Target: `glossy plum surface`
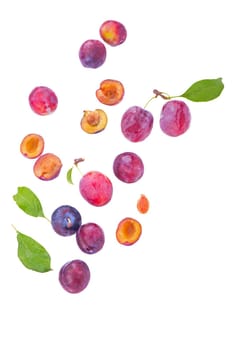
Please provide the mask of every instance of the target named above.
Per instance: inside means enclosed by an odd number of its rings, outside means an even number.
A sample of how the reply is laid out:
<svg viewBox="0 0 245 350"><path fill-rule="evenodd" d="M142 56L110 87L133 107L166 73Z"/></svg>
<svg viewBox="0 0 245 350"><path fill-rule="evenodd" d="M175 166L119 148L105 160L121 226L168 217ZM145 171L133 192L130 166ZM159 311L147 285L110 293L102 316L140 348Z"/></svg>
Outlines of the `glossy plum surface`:
<svg viewBox="0 0 245 350"><path fill-rule="evenodd" d="M121 130L123 134L129 141L134 142L138 142L142 141L148 137L153 127L153 115L148 111L141 107L137 106L132 106L125 111L122 117L121 122Z"/></svg>
<svg viewBox="0 0 245 350"><path fill-rule="evenodd" d="M120 22L113 20L107 20L100 26L100 30L99 30L101 38L108 44L112 46L117 46L123 44L127 37L127 32L125 26Z"/></svg>
<svg viewBox="0 0 245 350"><path fill-rule="evenodd" d="M69 236L75 234L78 230L81 225L82 221L82 219L80 213L77 209L72 206L68 205L62 205L54 210L51 217L51 224L55 232L63 236Z"/></svg>
<svg viewBox="0 0 245 350"><path fill-rule="evenodd" d="M89 283L90 279L90 270L87 264L83 261L78 259L74 259L64 264L61 268L59 272L59 281L61 285L67 292L72 293L79 293L85 289Z"/></svg>
<svg viewBox="0 0 245 350"><path fill-rule="evenodd" d="M43 86L39 86L39 87L34 88L31 92L29 96L29 103L31 108L35 113L43 116L48 115L55 111L58 105L58 99L54 91L51 89L47 87Z"/></svg>
<svg viewBox="0 0 245 350"><path fill-rule="evenodd" d="M174 137L179 136L185 133L189 128L191 120L191 114L188 106L184 101L176 100L170 100L163 105L160 116L160 127L163 132L168 135Z"/></svg>
<svg viewBox="0 0 245 350"><path fill-rule="evenodd" d="M132 152L124 152L116 156L113 163L113 170L116 177L120 180L127 183L133 183L137 181L143 176L144 172L144 165L142 160L136 153Z"/></svg>
<svg viewBox="0 0 245 350"><path fill-rule="evenodd" d="M104 174L98 171L89 171L88 173L84 174L79 183L79 189L82 196L86 201L92 205L97 206L97 207L102 206L106 204L111 200L113 192L113 188L111 180Z"/></svg>
<svg viewBox="0 0 245 350"><path fill-rule="evenodd" d="M96 253L102 249L104 245L105 239L104 233L102 229L98 224L92 222L81 225L80 227L76 234L76 237L77 243L79 247L83 252L88 254L92 254Z"/></svg>
<svg viewBox="0 0 245 350"><path fill-rule="evenodd" d="M95 69L101 66L105 62L106 58L106 50L105 46L100 40L88 39L81 46L79 50L79 57L80 61L84 67L88 68L92 68Z"/></svg>

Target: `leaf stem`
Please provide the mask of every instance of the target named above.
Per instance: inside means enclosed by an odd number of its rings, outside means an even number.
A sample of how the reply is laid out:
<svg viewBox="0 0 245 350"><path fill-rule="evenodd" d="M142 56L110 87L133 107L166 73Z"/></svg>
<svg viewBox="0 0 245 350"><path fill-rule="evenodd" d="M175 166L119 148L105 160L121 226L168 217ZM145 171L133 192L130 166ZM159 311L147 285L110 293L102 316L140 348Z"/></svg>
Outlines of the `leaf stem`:
<svg viewBox="0 0 245 350"><path fill-rule="evenodd" d="M16 227L12 224L11 225L16 232L18 231Z"/></svg>
<svg viewBox="0 0 245 350"><path fill-rule="evenodd" d="M51 221L48 217L44 216L43 218L45 218L50 224L51 222Z"/></svg>

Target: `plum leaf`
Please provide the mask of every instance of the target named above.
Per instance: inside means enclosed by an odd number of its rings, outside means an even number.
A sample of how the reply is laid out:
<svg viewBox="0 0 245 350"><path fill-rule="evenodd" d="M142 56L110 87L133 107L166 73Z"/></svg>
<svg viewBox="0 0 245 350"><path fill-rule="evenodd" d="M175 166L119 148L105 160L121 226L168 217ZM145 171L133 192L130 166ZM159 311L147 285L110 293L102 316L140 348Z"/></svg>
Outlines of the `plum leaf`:
<svg viewBox="0 0 245 350"><path fill-rule="evenodd" d="M206 79L200 80L191 85L183 94L178 97L183 97L192 101L197 102L204 102L212 100L218 97L221 93L224 88L224 85L222 81L222 77L217 79Z"/></svg>
<svg viewBox="0 0 245 350"><path fill-rule="evenodd" d="M18 187L17 192L13 197L13 198L20 209L21 209L27 214L31 216L37 217L41 217L46 218L44 214L43 209L41 203L39 199L34 192L27 187L23 186L22 187Z"/></svg>
<svg viewBox="0 0 245 350"><path fill-rule="evenodd" d="M73 184L72 177L72 175L73 167L72 167L67 171L66 176L67 181L69 184Z"/></svg>
<svg viewBox="0 0 245 350"><path fill-rule="evenodd" d="M51 271L51 266L50 268L51 260L50 256L47 251L42 245L32 238L18 231L17 231L18 251L18 258L26 268L30 269L37 272L42 272L40 273Z"/></svg>

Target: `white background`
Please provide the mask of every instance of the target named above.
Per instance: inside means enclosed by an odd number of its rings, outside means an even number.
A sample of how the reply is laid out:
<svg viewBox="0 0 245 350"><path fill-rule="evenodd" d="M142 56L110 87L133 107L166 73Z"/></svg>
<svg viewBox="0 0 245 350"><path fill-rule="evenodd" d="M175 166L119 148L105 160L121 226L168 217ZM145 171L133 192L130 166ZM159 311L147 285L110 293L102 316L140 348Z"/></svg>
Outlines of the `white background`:
<svg viewBox="0 0 245 350"><path fill-rule="evenodd" d="M244 164L245 128L244 99L244 14L242 1L180 1L121 2L111 1L31 1L3 0L0 5L0 26L1 48L0 64L1 148L1 233L0 237L1 281L0 317L1 321L0 349L16 349L115 349L194 350L245 349L245 224L244 220L245 176ZM154 99L148 107L154 115L154 126L151 134L143 143L133 144L124 138L120 130L121 114L132 105L144 106L155 87L172 95L182 94L193 82L201 79L222 77L225 87L221 96L212 102L200 103L187 102L192 112L192 123L187 133L178 138L172 138L163 134L159 127L159 116L164 100ZM64 239L54 234L47 220L30 217L18 208L12 198L19 186L28 186L38 195L48 217L58 205L71 204L80 210L84 222L95 221L103 227L106 237L106 243L102 251L92 256L84 255L76 245L74 236ZM127 42L117 47L107 47L107 60L103 66L95 70L84 69L78 58L78 51L82 42L90 38L99 39L99 27L107 18L123 22L128 32ZM79 172L74 173L74 187L66 182L65 175L76 157L85 157L85 162L79 166L82 172L93 169L105 172L114 182L114 195L111 203L101 208L92 207L83 200L78 191ZM54 152L62 158L63 167L59 177L51 182L43 182L34 177L32 171L33 161L25 158L19 153L19 144L23 137L30 132L40 133L45 138L45 152ZM17 229L42 243L51 254L53 271L46 274L39 274L26 269L18 260L16 234L10 224L16 225ZM65 292L58 282L58 272L63 263L74 258L80 258L87 262L91 271L91 280L86 290L76 296ZM122 151L134 151L142 157L145 165L145 176L137 183L129 185L121 183L113 176L112 165L114 157ZM45 85L56 91L59 101L57 112L42 118L30 111L28 96L33 87ZM102 79L119 79L125 85L125 97L121 103L113 107L103 106L96 100L95 91ZM123 247L115 240L115 229L119 220L129 215L141 221L143 228L142 236L135 246ZM87 135L79 128L83 109L103 108L108 113L109 121L106 131L95 135ZM151 203L150 212L144 216L136 211L136 201L140 193L147 194Z"/></svg>

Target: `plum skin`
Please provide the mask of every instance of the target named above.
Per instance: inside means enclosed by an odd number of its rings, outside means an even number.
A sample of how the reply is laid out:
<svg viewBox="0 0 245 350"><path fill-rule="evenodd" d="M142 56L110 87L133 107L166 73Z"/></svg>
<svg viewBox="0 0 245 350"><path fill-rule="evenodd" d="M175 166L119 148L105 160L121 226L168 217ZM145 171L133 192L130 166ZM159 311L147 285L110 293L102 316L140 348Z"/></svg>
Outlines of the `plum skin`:
<svg viewBox="0 0 245 350"><path fill-rule="evenodd" d="M29 95L29 103L32 110L37 114L44 116L50 114L56 110L58 103L58 99L56 95L53 90L45 86L38 86L33 89Z"/></svg>
<svg viewBox="0 0 245 350"><path fill-rule="evenodd" d="M84 174L79 183L79 189L80 193L85 200L92 205L99 207L105 205L111 200L113 192L113 188L111 180L107 176L102 173L98 171L90 171Z"/></svg>
<svg viewBox="0 0 245 350"><path fill-rule="evenodd" d="M78 230L82 223L81 215L77 209L69 205L63 205L54 210L53 214L52 212L51 220L51 224L55 232L62 236L69 236L75 234Z"/></svg>
<svg viewBox="0 0 245 350"><path fill-rule="evenodd" d="M137 106L132 106L125 111L122 117L121 122L121 129L122 133L129 141L134 142L139 142L144 140L148 137L152 130L153 126L153 115L147 110L141 107Z"/></svg>
<svg viewBox="0 0 245 350"><path fill-rule="evenodd" d="M137 181L143 176L144 172L144 165L142 160L136 153L132 152L125 152L118 154L114 160L113 165L113 171L116 177L123 182L128 183L133 183Z"/></svg>
<svg viewBox="0 0 245 350"><path fill-rule="evenodd" d="M76 234L76 240L79 247L83 252L88 254L92 254L96 253L102 249L104 245L105 239L104 233L102 229L98 224L91 222L90 222L83 225L82 224Z"/></svg>
<svg viewBox="0 0 245 350"><path fill-rule="evenodd" d="M79 50L79 57L80 61L84 67L88 68L92 68L95 69L99 67L105 62L106 56L106 50L105 46L101 41L93 39L87 39L81 46Z"/></svg>
<svg viewBox="0 0 245 350"><path fill-rule="evenodd" d="M165 103L162 108L160 116L160 127L163 132L169 136L175 137L184 134L189 128L191 120L191 114L188 106L184 101L176 100L172 100Z"/></svg>
<svg viewBox="0 0 245 350"><path fill-rule="evenodd" d="M59 281L61 285L67 292L72 293L79 293L84 290L87 286L90 280L90 270L87 264L83 261L78 259L74 259L74 260L68 262L64 264L61 268L59 272Z"/></svg>
<svg viewBox="0 0 245 350"><path fill-rule="evenodd" d="M121 23L117 21L113 20L108 20L104 22L103 22L99 30L101 38L108 44L112 46L116 46L120 45L125 41L127 36L127 32L125 26Z"/></svg>

